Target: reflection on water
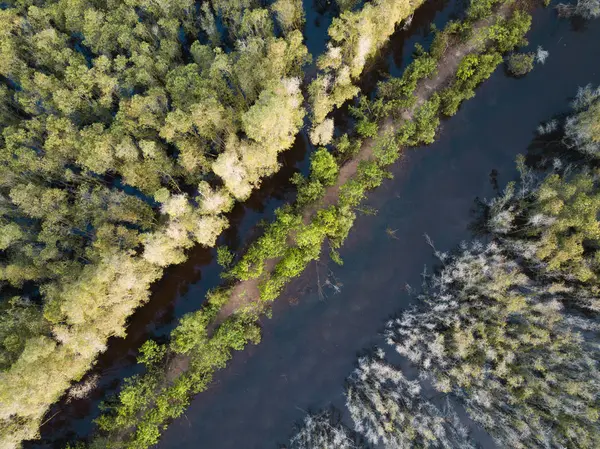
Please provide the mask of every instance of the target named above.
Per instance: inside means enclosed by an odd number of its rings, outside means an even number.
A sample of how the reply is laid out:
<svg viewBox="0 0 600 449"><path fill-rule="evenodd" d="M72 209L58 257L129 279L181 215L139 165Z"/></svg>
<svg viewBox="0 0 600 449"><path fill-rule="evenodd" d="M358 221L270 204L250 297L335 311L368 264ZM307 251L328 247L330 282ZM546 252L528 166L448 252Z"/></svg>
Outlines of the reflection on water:
<svg viewBox="0 0 600 449"><path fill-rule="evenodd" d="M575 28L566 21L558 22L552 9L536 12L530 37L531 49L541 45L551 53L548 61L521 80L509 79L500 69L478 90L475 98L468 101L457 115L444 123L438 142L428 147L409 151L394 169L395 177L370 195L366 205L379 211L376 215L364 215L358 219L341 254L345 262L342 268L325 261L311 266L274 306L273 318L263 322L264 335L262 343L236 355L227 368L216 375L213 386L195 399L185 415L170 426L159 446L163 449L182 448L238 449L271 448L287 441L293 426L307 411L327 407L330 403L343 410L343 380L352 371L357 352L383 341L375 336L389 316L410 303L405 287L407 283L418 289L423 267L436 263L423 236L426 232L441 250L451 249L461 240L470 238L469 226L475 197L490 197L516 175L514 161L517 154L526 151L538 124L564 111L578 86L589 83L600 84L600 58L595 58L600 40L600 21L586 23L584 28ZM326 281L340 289L338 294Z"/></svg>

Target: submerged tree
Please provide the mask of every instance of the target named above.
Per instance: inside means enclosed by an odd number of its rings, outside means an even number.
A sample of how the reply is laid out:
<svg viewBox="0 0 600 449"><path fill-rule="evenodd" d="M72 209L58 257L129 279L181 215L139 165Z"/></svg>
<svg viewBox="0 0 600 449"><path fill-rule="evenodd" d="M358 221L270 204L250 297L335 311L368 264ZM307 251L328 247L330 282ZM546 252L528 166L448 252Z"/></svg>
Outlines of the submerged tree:
<svg viewBox="0 0 600 449"><path fill-rule="evenodd" d="M507 66L508 70L512 75L519 76L523 76L531 71L533 68L535 57L535 53L514 53L508 57L507 62Z"/></svg>
<svg viewBox="0 0 600 449"><path fill-rule="evenodd" d="M502 446L519 448L532 447L597 447L600 442L600 427L598 423L600 383L596 348L584 341L580 332L572 327L563 310L562 292L537 283L525 274L517 262L508 257L496 243L485 245L474 243L471 247L464 246L455 257L443 260L444 266L440 273L432 277L420 298L425 305L424 309L407 311L399 318L388 323L386 333L389 343L420 368L423 375L431 379L437 390L457 395L463 400L471 417L483 425Z"/></svg>
<svg viewBox="0 0 600 449"><path fill-rule="evenodd" d="M557 6L557 9L560 15L566 17L579 16L585 19L592 19L600 17L600 0L577 0L577 3L575 5L562 3Z"/></svg>
<svg viewBox="0 0 600 449"><path fill-rule="evenodd" d="M401 317L388 323L386 333L389 343L421 369L422 375L431 379L437 390L455 395L462 400L472 418L483 425L503 447L572 447L591 448L600 446L600 386L599 355L597 343L600 277L599 255L600 240L600 184L598 171L585 160L570 166L556 162L557 172L544 176L535 174L520 156L518 163L521 182L509 184L505 192L487 203L486 226L493 240L486 245L479 242L462 246L454 256L437 253L443 265L439 273L429 279L420 298L424 306L403 313ZM586 155L594 155L594 130L600 122L600 115L596 110L599 93L589 87L580 90L574 104L575 114L566 120L564 144Z"/></svg>
<svg viewBox="0 0 600 449"><path fill-rule="evenodd" d="M385 331L386 341L419 370L418 380L408 380L400 369L388 363L382 350L359 359L358 366L347 380L347 406L358 434L363 434L369 443L389 448L436 447L472 447L465 429L451 410L442 411L424 397L423 386L430 384L439 394L462 404L472 420L481 425L495 440L499 447L522 448L576 448L589 449L600 447L600 301L600 180L595 151L600 114L597 108L600 91L588 87L579 90L574 106L575 113L566 119L563 144L577 152L555 162L553 172L536 173L526 166L524 156L516 159L522 180L508 185L504 192L485 204L485 227L489 233L489 242L463 243L453 255L435 251L442 265L435 275L426 277L418 306L403 312L399 317L388 322ZM553 121L540 128L545 133L558 131L558 121Z"/></svg>
<svg viewBox="0 0 600 449"><path fill-rule="evenodd" d="M331 414L327 412L320 412L322 413L311 415L307 415L298 431L291 439L287 449L355 449L357 448L349 432L345 427L338 423L333 422Z"/></svg>
<svg viewBox="0 0 600 449"><path fill-rule="evenodd" d="M347 400L346 404L355 424L355 429L358 433L363 434L370 443L375 444L382 443L386 448L395 449L418 447L431 448L469 448L473 447L469 440L466 428L461 425L457 415L448 407L444 412L422 397L422 390L418 380L411 381L405 378L401 370L385 362L383 350L379 350L371 357L361 357L358 361L358 366L348 379Z"/></svg>
<svg viewBox="0 0 600 449"><path fill-rule="evenodd" d="M565 142L568 147L572 148L594 157L600 157L600 87L594 89L591 84L579 89L575 100L572 105L575 113L568 118L565 124Z"/></svg>

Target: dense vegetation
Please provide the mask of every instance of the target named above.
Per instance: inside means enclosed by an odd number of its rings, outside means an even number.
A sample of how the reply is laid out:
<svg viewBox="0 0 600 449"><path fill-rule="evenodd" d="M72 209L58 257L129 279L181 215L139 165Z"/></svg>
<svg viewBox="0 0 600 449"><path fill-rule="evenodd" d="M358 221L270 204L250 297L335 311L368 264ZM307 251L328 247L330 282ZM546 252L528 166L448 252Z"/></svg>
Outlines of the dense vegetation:
<svg viewBox="0 0 600 449"><path fill-rule="evenodd" d="M2 130L0 141L2 214L0 219L1 283L7 299L2 303L0 337L0 434L5 448L34 435L47 406L59 397L73 379L80 378L111 335L123 335L125 320L140 303L147 300L149 285L160 276L162 267L185 260L185 250L197 243L212 246L228 220L222 215L230 209L234 199L244 199L263 177L277 171L277 153L290 147L305 117L300 89L303 65L309 60L299 27L302 23L299 1L280 0L266 9L257 2L205 2L200 10L193 2L171 2L163 5L141 2L96 2L62 0L41 3L22 1L0 11L0 87ZM215 27L215 16L224 23L220 30Z"/></svg>
<svg viewBox="0 0 600 449"><path fill-rule="evenodd" d="M300 33L293 28L302 22L276 24L286 28L285 36L275 37L269 10L256 8L243 14L239 5L220 4L228 18L228 35L212 32L209 46L191 37L212 31L199 23L191 4L174 5L168 9L132 4L52 2L43 7L23 5L0 11L2 50L2 190L1 249L4 255L0 273L10 299L3 303L0 364L3 370L0 394L3 442L35 435L36 421L73 378L80 377L110 335L122 335L124 321L134 307L147 298L149 284L160 275L160 267L184 260L184 250L196 242L210 246L227 223L222 214L231 208L232 197L245 198L253 185L276 168L276 153L289 147L303 119L298 76L307 56ZM205 4L204 21L214 17L211 5ZM269 126L269 114L275 113L278 126ZM44 303L35 302L40 291ZM275 12L276 21L286 19ZM283 130L279 136L271 128Z"/></svg>
<svg viewBox="0 0 600 449"><path fill-rule="evenodd" d="M416 90L423 78L435 76L438 64L443 64L456 48L465 46L468 52L458 63L457 72L439 86L458 97L452 104L457 109L462 100L473 96L473 89L488 76L502 60L499 52L510 50L521 43L530 23L529 15L493 4L474 2L463 22L451 22L444 31L439 31L430 54L421 50L400 79L392 79L380 87L378 97L372 101L363 96L354 109L357 119L355 132L336 139L333 152L320 148L311 156L311 171L309 177L295 176L294 181L298 186L298 199L295 204L282 207L277 211L275 221L265 228L264 233L239 257L234 257L224 249L219 250L221 262L230 267L224 274L229 286L210 293L206 307L183 318L168 344L161 346L149 341L143 348L139 360L147 366L146 373L128 380L118 397L106 404L107 410L98 420L100 431L89 445L95 448L143 448L155 443L170 420L182 414L192 394L205 390L215 370L223 366L233 351L240 349L249 341L255 342L259 339L258 317L280 293L289 280L299 275L310 262L319 258L323 244L327 241L332 257L340 263L336 250L343 242L355 218L355 211L368 190L378 186L389 175L385 168L399 157L400 147L433 142L444 100L436 93L418 94ZM339 170L364 147L372 149L373 157L359 162L355 175L341 183L337 180ZM399 103L394 103L385 96L395 84L406 86L399 95ZM324 195L328 186L339 187L339 193L325 201ZM241 304L233 311L223 306L231 302ZM403 111L413 116L411 120L399 120ZM429 70L421 70L424 61L429 61ZM398 122L395 126L379 126L391 122ZM391 103L394 107L382 108L386 103Z"/></svg>
<svg viewBox="0 0 600 449"><path fill-rule="evenodd" d="M304 12L300 0L277 0L273 2L218 0L199 3L185 0L168 3L70 0L33 1L3 2L0 8L0 165L2 206L0 220L0 283L4 298L0 305L0 437L3 447L15 447L21 440L34 437L47 407L86 372L110 336L124 336L126 320L135 308L148 299L150 286L168 265L185 261L187 250L197 243L212 247L221 231L229 225L226 215L236 200L245 200L261 181L278 170L278 153L290 148L305 119L303 67L311 60L303 43ZM357 80L369 57L386 41L400 21L409 16L420 3L386 1L359 6L357 1L338 4L343 14L332 23L330 49L335 47L352 68L352 80ZM338 168L330 165L311 178L312 194L305 190L307 200L316 196L319 184L328 185ZM329 155L325 150L315 153L314 166L328 165ZM333 122L319 129L320 140L327 143ZM322 91L321 102L335 93ZM332 64L318 63L323 70Z"/></svg>
<svg viewBox="0 0 600 449"><path fill-rule="evenodd" d="M338 18L334 18L329 33L331 39L326 53L318 58L319 74L309 87L312 110L312 117L316 135L323 135L321 128L334 126L331 119L324 123L327 115L334 107L338 107L358 94L359 88L353 84L362 72L369 57L373 56L387 41L401 21L408 18L423 0L375 0L365 5L360 11L344 11ZM312 137L315 144L328 144L330 139Z"/></svg>
<svg viewBox="0 0 600 449"><path fill-rule="evenodd" d="M488 242L474 241L451 254L435 251L442 266L436 274L428 277L416 307L402 312L399 317L388 322L384 333L388 344L419 370L418 379L407 380L400 368L385 361L385 352L379 348L372 356L362 357L347 383L347 406L357 431L370 443L393 447L472 447L468 433L449 406L451 402L465 409L470 419L486 430L500 447L523 448L551 447L592 448L600 446L600 356L597 341L600 330L599 303L600 176L597 153L600 148L599 124L600 89L581 88L573 105L574 111L559 128L557 121L541 126L542 133L553 133L545 140L551 142L563 134L557 158L548 154L537 168L527 166L523 157L518 158L521 182L509 184L503 194L481 205L483 228L488 232ZM291 447L310 447L297 444L318 434L323 447L360 447L352 433L325 415L309 418L292 440ZM345 436L346 446L335 446L340 434ZM449 401L447 407L440 407L444 397ZM436 396L434 405L425 395Z"/></svg>
<svg viewBox="0 0 600 449"><path fill-rule="evenodd" d="M359 93L355 85L367 62L421 2L411 1L337 2L341 13L330 26L328 51L316 59L318 71L315 80L304 80L303 68L310 62L300 29L304 19L300 0L267 2L222 0L199 3L184 1L166 3L65 0L41 1L6 2L0 10L0 159L2 214L0 218L0 283L3 295L0 311L0 442L7 449L35 436L46 409L90 367L110 336L124 336L127 316L149 297L149 288L166 266L186 260L186 251L197 243L211 247L228 224L226 213L278 168L277 155L291 146L307 115L312 139L319 146L333 142L334 124L327 114ZM207 388L215 370L223 367L233 352L261 339L257 320L288 282L320 255L325 241L335 261L341 262L336 251L345 239L367 190L378 186L389 175L384 168L398 158L401 147L433 142L440 115L453 115L503 60L502 54L522 45L531 17L503 1L473 0L462 19L437 32L429 52L419 47L403 76L381 83L373 100L364 94L351 109L357 123L352 133L336 138L330 148L319 147L311 156L311 175L293 177L299 193L295 204L283 206L261 237L239 256L220 248L219 257L227 266L225 287L210 292L202 309L185 316L164 346L149 340L140 350L139 362L145 365L145 373L128 380L98 421L100 431L90 446L100 448L144 448L154 444L169 421L182 414L192 395ZM565 129L569 144L593 155L598 132L591 105L599 95L589 92ZM419 401L410 381L397 376L389 381L412 392L404 408L425 414L421 426L447 438L466 438L462 429L442 426L446 415ZM452 48L467 46L454 75L431 94L418 91L423 80L434 77ZM259 299L225 314L222 307L241 294L235 287L246 281L257 281ZM340 169L367 146L374 156L360 162L356 174L342 184L337 181ZM335 202L323 203L326 190L340 186ZM323 415L310 422L316 430L330 418ZM357 384L357 399L371 400ZM295 443L310 444L310 432ZM344 448L345 429L336 438ZM365 366L380 363L375 357L365 361Z"/></svg>
<svg viewBox="0 0 600 449"><path fill-rule="evenodd" d="M585 19L591 19L595 18L600 17L600 0L577 0L576 4L564 4L562 3L557 6L559 12L562 16L569 17L577 16L581 17Z"/></svg>

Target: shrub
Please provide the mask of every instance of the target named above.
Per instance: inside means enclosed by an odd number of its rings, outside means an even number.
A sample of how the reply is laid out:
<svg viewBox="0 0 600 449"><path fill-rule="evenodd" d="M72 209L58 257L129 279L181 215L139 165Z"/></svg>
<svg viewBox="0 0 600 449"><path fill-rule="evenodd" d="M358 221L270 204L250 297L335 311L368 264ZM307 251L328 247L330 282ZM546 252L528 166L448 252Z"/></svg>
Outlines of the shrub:
<svg viewBox="0 0 600 449"><path fill-rule="evenodd" d="M374 161L360 161L357 171L357 176L365 189L373 189L379 186L385 178L391 179L392 175L390 172L380 167L379 162L372 160Z"/></svg>
<svg viewBox="0 0 600 449"><path fill-rule="evenodd" d="M452 116L456 113L460 105L464 100L472 98L475 94L474 90L477 86L491 75L502 59L500 54L492 50L491 53L487 53L480 55L467 55L461 62L457 70L456 78L452 85L444 90L440 95L441 103L441 110L444 115Z"/></svg>
<svg viewBox="0 0 600 449"><path fill-rule="evenodd" d="M335 149L339 154L345 158L350 158L357 154L361 147L362 143L362 139L356 138L350 139L346 133L339 138L335 140L333 145Z"/></svg>
<svg viewBox="0 0 600 449"><path fill-rule="evenodd" d="M357 123L356 128L357 133L361 136L365 138L374 137L376 136L379 128L379 126L376 122L364 120L362 120Z"/></svg>
<svg viewBox="0 0 600 449"><path fill-rule="evenodd" d="M373 152L376 159L381 166L385 166L393 164L399 157L399 146L396 137L393 133L386 133L386 134L377 139Z"/></svg>
<svg viewBox="0 0 600 449"><path fill-rule="evenodd" d="M526 45L527 41L524 37L525 33L529 30L531 23L531 16L523 11L516 10L509 19L501 19L489 29L489 37L494 41L499 52L504 53L512 50L516 47Z"/></svg>
<svg viewBox="0 0 600 449"><path fill-rule="evenodd" d="M285 255L277 264L274 271L276 277L281 277L292 278L298 276L303 270L306 264L306 260L304 252L299 247L292 247L287 250Z"/></svg>
<svg viewBox="0 0 600 449"><path fill-rule="evenodd" d="M475 21L489 16L490 15L495 4L502 2L504 0L472 0L467 10L467 17L469 21Z"/></svg>
<svg viewBox="0 0 600 449"><path fill-rule="evenodd" d="M301 176L297 177L294 181L302 183L298 184L297 202L298 206L302 207L311 203L315 202L323 197L325 189L321 182L317 180L308 181Z"/></svg>
<svg viewBox="0 0 600 449"><path fill-rule="evenodd" d="M166 353L166 346L157 344L154 340L148 340L140 347L140 353L136 362L149 366L156 365L160 361L161 361Z"/></svg>
<svg viewBox="0 0 600 449"><path fill-rule="evenodd" d="M415 129L415 133L412 138L412 144L417 145L420 143L431 144L434 140L436 131L439 124L439 120L438 113L440 105L440 98L438 94L435 94L417 110L414 116Z"/></svg>
<svg viewBox="0 0 600 449"><path fill-rule="evenodd" d="M332 154L325 148L318 148L311 156L311 172L310 177L321 182L325 186L333 185L337 179L339 168Z"/></svg>
<svg viewBox="0 0 600 449"><path fill-rule="evenodd" d="M523 76L528 73L533 69L535 54L533 53L515 53L510 55L507 59L506 63L508 71L513 75L518 77Z"/></svg>
<svg viewBox="0 0 600 449"><path fill-rule="evenodd" d="M272 277L262 282L259 287L260 295L260 299L266 302L275 300L280 294L288 279L276 276L272 276Z"/></svg>
<svg viewBox="0 0 600 449"><path fill-rule="evenodd" d="M236 278L241 280L245 280L258 277L264 272L264 262L268 259L282 256L286 247L286 240L290 232L301 224L301 216L293 211L291 206L287 205L275 210L276 220L266 229L265 234L252 244L236 265L225 276L229 278Z"/></svg>
<svg viewBox="0 0 600 449"><path fill-rule="evenodd" d="M344 184L340 189L340 198L339 202L340 206L345 207L353 207L357 206L361 202L365 195L365 187L359 180L355 179L351 179Z"/></svg>
<svg viewBox="0 0 600 449"><path fill-rule="evenodd" d="M256 317L244 314L236 314L225 320L215 333L213 340L217 347L226 352L229 358L230 349L237 350L242 350L248 341L257 344L260 342L260 329L256 322Z"/></svg>
<svg viewBox="0 0 600 449"><path fill-rule="evenodd" d="M200 310L184 315L181 319L178 326L172 331L172 337L170 346L173 351L183 354L187 354L198 345L207 338L206 328L209 323L210 318L202 308Z"/></svg>
<svg viewBox="0 0 600 449"><path fill-rule="evenodd" d="M417 46L415 51L416 57L405 70L401 78L393 78L387 81L378 83L377 97L384 101L383 111L385 114L394 113L398 113L401 109L413 106L416 100L413 94L420 80L433 76L437 71L437 60L424 51L421 46Z"/></svg>
<svg viewBox="0 0 600 449"><path fill-rule="evenodd" d="M234 258L234 254L225 246L221 246L217 248L217 263L224 268L228 268L232 265Z"/></svg>

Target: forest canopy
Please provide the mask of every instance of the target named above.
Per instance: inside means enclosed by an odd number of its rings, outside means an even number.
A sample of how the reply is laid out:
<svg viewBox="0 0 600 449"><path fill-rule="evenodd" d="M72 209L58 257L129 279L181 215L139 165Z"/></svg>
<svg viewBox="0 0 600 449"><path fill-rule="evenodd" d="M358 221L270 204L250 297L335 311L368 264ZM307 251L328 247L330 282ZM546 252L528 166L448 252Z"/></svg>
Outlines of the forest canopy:
<svg viewBox="0 0 600 449"><path fill-rule="evenodd" d="M502 54L521 44L532 19L520 11L493 18L443 90L417 102L417 83L433 77L450 41L467 43L477 20L487 19L501 1L472 1L463 24L451 20L448 32L436 32L430 53L419 50L403 76L379 84L375 97L364 95L349 108L356 121L354 134L339 137L330 113L359 93L358 83L369 62L402 22L409 20L422 1L338 1L323 55L310 55L303 39L304 11L301 0L229 0L149 2L142 0L19 0L0 3L0 371L0 447L12 449L36 435L47 409L87 372L111 336L125 336L128 316L150 298L150 287L169 265L182 263L194 245L213 246L229 224L229 212L279 169L281 153L289 149L305 126L313 143L309 177L294 175L298 202L278 209L275 221L225 275L244 281L262 276L266 259L276 259L272 273L260 279L258 296L265 304L275 299L285 284L318 257L327 238L334 259L356 216L354 211L366 193L390 176L384 167L397 158L400 146L432 142L442 113L451 116L502 61ZM167 421L182 414L191 394L206 389L215 370L223 367L233 352L261 338L256 316L245 310L214 323L230 291L212 290L202 309L184 316L167 346L148 341L139 352L146 374L125 382L119 405L97 420L109 438L96 440L96 447L148 447L156 442ZM489 219L500 242L524 215L517 207L537 208L536 224L550 224L535 235L511 233L512 243L521 250L535 237L542 243L525 253L560 289L573 288L572 306L587 313L597 313L596 261L586 245L596 240L596 172L591 170L570 176L549 177L538 188L545 196L537 204L525 206L518 194L490 207L490 212L513 203L510 218L503 209ZM424 445L438 435L470 445L464 429L443 424L453 415L421 402L414 382L393 371L378 355L365 359L350 379L349 402L362 429L398 444L410 437ZM598 152L598 90L587 88L579 94L574 113L565 124L565 145L595 159ZM396 415L425 413L418 423L405 419L389 420L383 425L413 426L394 435L382 434L375 418L360 411L370 401L397 400L374 391L373 384L401 389L407 400L394 408ZM375 159L357 163L356 176L339 188L339 202L316 211L309 225L304 224L304 208L318 204L327 188L336 186L341 166L357 152L364 139L373 138ZM327 443L327 414L305 420L307 430L293 441L296 446ZM191 369L167 385L161 363L173 354L188 357ZM393 135L380 132L379 124L406 109L415 115ZM580 343L561 325L551 335L566 335L558 349L578 352ZM348 429L332 426L338 447L350 447ZM588 415L571 417L578 429L587 425L596 409L591 407ZM509 312L499 307L498 320L521 304L510 292ZM558 307L543 311L550 324L560 321ZM234 257L221 247L219 257L231 265ZM595 12L593 2L578 2L578 9ZM511 268L508 262L498 268L500 280ZM543 427L555 417L542 416L537 424ZM445 394L454 391L452 381L445 382ZM581 440L596 438L578 430Z"/></svg>

